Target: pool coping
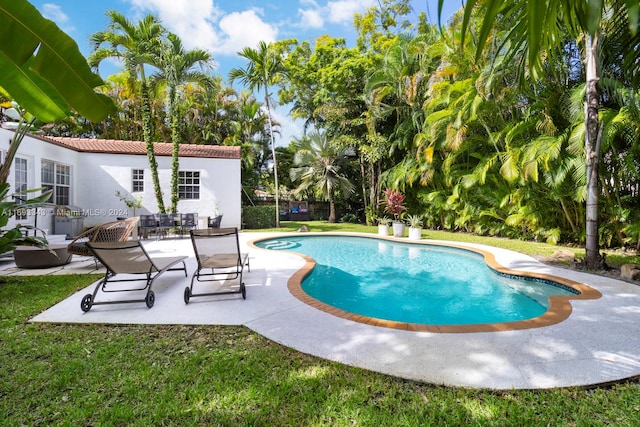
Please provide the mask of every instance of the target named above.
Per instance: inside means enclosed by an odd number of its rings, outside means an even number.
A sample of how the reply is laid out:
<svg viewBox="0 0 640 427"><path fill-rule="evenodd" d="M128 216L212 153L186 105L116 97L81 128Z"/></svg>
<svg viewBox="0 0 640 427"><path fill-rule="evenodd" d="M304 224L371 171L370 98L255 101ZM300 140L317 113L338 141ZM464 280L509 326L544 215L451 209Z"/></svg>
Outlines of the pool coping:
<svg viewBox="0 0 640 427"><path fill-rule="evenodd" d="M342 232L305 232L302 236L348 236L392 241L398 243L455 248L469 251L482 255L487 266L496 272L502 274L551 281L574 290L578 294L549 296L549 307L545 313L534 318L518 321L480 324L456 325L421 324L386 320L353 313L327 304L307 294L302 288L302 283L315 267L316 263L314 259L308 255L292 251L285 252L299 256L305 260L304 265L290 277L287 284L289 292L300 301L316 309L340 318L373 326L416 332L447 333L472 333L510 331L544 327L559 323L570 317L572 310L571 300L586 300L602 298L602 294L595 289L585 284L566 278L544 273L510 269L500 264L493 253L487 250L459 243L427 240L410 240L403 238L370 234ZM279 252L277 250L262 248L254 244L258 242L275 238L271 236L252 240L246 244L253 249ZM279 237L291 237L290 233Z"/></svg>

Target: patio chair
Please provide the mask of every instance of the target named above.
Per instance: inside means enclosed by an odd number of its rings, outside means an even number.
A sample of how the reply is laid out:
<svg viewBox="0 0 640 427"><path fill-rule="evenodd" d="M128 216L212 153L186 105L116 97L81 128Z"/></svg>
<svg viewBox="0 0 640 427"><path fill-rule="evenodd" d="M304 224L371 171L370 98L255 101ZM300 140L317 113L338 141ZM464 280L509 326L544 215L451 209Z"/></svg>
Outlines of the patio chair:
<svg viewBox="0 0 640 427"><path fill-rule="evenodd" d="M198 222L198 218L196 213L186 213L180 215L180 234L182 238L184 231L190 231L197 228Z"/></svg>
<svg viewBox="0 0 640 427"><path fill-rule="evenodd" d="M192 230L190 234L197 262L197 268L192 277L190 286L186 287L184 293L184 300L187 305L191 297L240 293L243 299L246 299L246 289L242 278L244 266L250 271L248 254L240 252L240 248L237 228L209 228ZM223 285L227 282L235 281L237 278L239 285L237 291L230 286L223 287L219 286L219 290L214 292L194 293L193 290L195 281L202 282L218 282L219 285Z"/></svg>
<svg viewBox="0 0 640 427"><path fill-rule="evenodd" d="M156 217L152 214L147 215L140 215L139 228L139 236L146 239L149 237L149 234L153 233L157 235L157 230L158 226Z"/></svg>
<svg viewBox="0 0 640 427"><path fill-rule="evenodd" d="M68 253L77 255L90 257L94 256L87 245L90 241L91 243L102 242L115 242L128 240L132 233L138 222L138 217L133 217L122 220L114 221L99 225L89 229L79 235L67 245L67 249Z"/></svg>
<svg viewBox="0 0 640 427"><path fill-rule="evenodd" d="M157 214L158 232L158 236L163 237L168 237L171 230L179 229L180 225L180 221L179 217L175 214Z"/></svg>
<svg viewBox="0 0 640 427"><path fill-rule="evenodd" d="M207 223L209 228L220 228L221 225L222 215L218 215L214 217L208 217Z"/></svg>
<svg viewBox="0 0 640 427"><path fill-rule="evenodd" d="M143 302L150 308L154 305L155 295L152 289L153 282L162 274L167 271L183 270L187 278L187 273L185 261L187 256L151 258L142 245L140 241L128 241L124 242L91 242L87 244L94 255L106 268L105 277L98 281L93 292L85 295L82 299L80 304L82 311L87 312L95 305ZM96 295L101 288L104 293L113 292L140 291L147 290L144 298L121 300L115 300L95 301ZM145 286L139 285L133 288L125 288L111 285L125 282L143 282ZM119 274L124 274L124 278L114 279ZM181 262L183 267L173 267Z"/></svg>

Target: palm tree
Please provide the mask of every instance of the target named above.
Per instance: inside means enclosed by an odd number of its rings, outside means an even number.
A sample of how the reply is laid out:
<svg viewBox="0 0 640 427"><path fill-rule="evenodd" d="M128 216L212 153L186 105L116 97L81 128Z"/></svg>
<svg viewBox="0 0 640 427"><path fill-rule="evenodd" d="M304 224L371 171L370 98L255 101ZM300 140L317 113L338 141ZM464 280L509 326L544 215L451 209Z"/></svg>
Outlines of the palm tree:
<svg viewBox="0 0 640 427"><path fill-rule="evenodd" d="M96 69L103 60L109 58L117 58L123 60L130 79L130 86L134 87L136 78L140 77L140 86L142 105L143 136L145 144L153 182L159 213L165 213L162 189L159 182L158 173L158 167L154 152L152 119L149 90L145 74L145 64L157 63L162 45L162 38L165 34L166 30L153 15L148 15L136 24L132 23L119 12L111 10L106 13L111 22L110 22L107 30L94 33L91 37L92 52L89 58L90 65Z"/></svg>
<svg viewBox="0 0 640 427"><path fill-rule="evenodd" d="M267 111L269 131L273 161L275 185L276 219L276 227L280 226L279 194L278 183L277 163L271 109L269 86L278 82L286 72L283 63L279 54L273 49L271 44L261 41L258 45L257 49L246 47L238 54L249 61L246 68L233 68L229 73L229 77L230 83L239 80L251 90L264 90L265 104Z"/></svg>
<svg viewBox="0 0 640 427"><path fill-rule="evenodd" d="M430 40L424 34L410 39L398 39L393 42L384 57L382 63L367 80L365 88L365 96L372 113L373 118L382 121L391 119L393 128L391 136L392 148L406 149L410 147L415 135L424 119L422 107L429 78L435 67L425 60L429 45L434 44L434 40Z"/></svg>
<svg viewBox="0 0 640 427"><path fill-rule="evenodd" d="M159 61L150 63L160 70L153 78L167 83L168 89L168 108L170 120L172 147L171 180L171 198L170 213L176 213L179 197L178 193L179 147L182 140L179 128L180 120L176 104L179 87L188 82L204 85L211 84L211 79L207 74L193 69L197 66L204 67L212 60L211 55L204 50L196 49L185 51L181 40L177 35L169 33L164 47L159 57L150 59Z"/></svg>
<svg viewBox="0 0 640 427"><path fill-rule="evenodd" d="M598 64L598 57L602 33L601 25L606 16L614 15L611 20L618 24L614 26L618 32L635 34L640 24L637 15L640 0L589 1L555 0L533 2L525 0L468 0L464 6L463 35L466 34L472 16L477 6L484 7L481 28L477 35L478 39L476 54L480 57L493 29L497 26L507 26L508 37L498 49L504 48L511 59L523 58L521 66L527 65L531 77L537 80L542 73L543 58L553 59L555 55L562 54L567 37L584 39L584 58L586 77L586 97L584 105L587 194L586 201L586 248L585 267L591 269L599 268L604 263L599 251L598 227L599 167L602 132L599 121L599 105L598 82L601 76ZM636 43L629 43L631 60L622 64L637 75L640 66L633 58L638 54L632 50ZM439 0L438 10L442 11L443 0Z"/></svg>
<svg viewBox="0 0 640 427"><path fill-rule="evenodd" d="M185 133L190 136L189 142L197 144L204 144L223 145L225 139L230 133L229 117L234 117L235 101L238 96L234 89L224 85L220 76L215 76L210 78L210 84L203 86L187 86L186 90L187 96L185 108L187 112L185 119Z"/></svg>
<svg viewBox="0 0 640 427"><path fill-rule="evenodd" d="M269 143L267 116L261 108L262 104L257 101L250 93L244 91L240 93L233 111L233 115L228 117L229 123L229 127L232 132L224 140L224 145L242 146L242 160L243 170L245 173L255 169L263 171L264 163L268 157Z"/></svg>
<svg viewBox="0 0 640 427"><path fill-rule="evenodd" d="M298 194L311 188L315 187L330 204L330 212L328 222L336 223L335 200L335 192L340 191L346 195L351 194L354 190L354 186L345 175L345 170L348 160L345 149L336 149L324 133L313 132L308 136L294 141L293 145L295 152L294 163L297 167L291 169L291 178L293 182L300 181L300 185L293 191Z"/></svg>

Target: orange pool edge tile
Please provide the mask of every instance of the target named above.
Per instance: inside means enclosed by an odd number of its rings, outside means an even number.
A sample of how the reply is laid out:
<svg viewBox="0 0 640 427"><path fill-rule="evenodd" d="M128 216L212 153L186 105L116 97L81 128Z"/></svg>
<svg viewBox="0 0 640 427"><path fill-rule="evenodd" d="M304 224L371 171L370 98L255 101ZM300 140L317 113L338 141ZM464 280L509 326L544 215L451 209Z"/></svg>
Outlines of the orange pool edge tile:
<svg viewBox="0 0 640 427"><path fill-rule="evenodd" d="M600 298L602 294L597 290L585 284L561 277L543 273L532 272L521 270L512 270L498 263L493 253L485 250L452 242L434 242L427 240L412 240L374 235L355 233L304 233L309 236L351 236L393 241L401 243L406 243L448 247L466 250L481 254L489 267L500 273L524 277L540 279L558 283L574 290L580 293L573 295L549 296L549 307L545 313L537 317L520 321L462 325L443 325L410 323L386 320L361 315L349 312L322 302L308 295L301 286L304 279L315 267L315 260L307 255L290 251L286 252L299 256L305 260L305 264L289 278L287 285L289 292L300 301L310 306L334 316L352 321L370 325L394 329L417 332L446 333L470 333L511 331L538 328L557 324L568 318L572 311L571 300L587 300ZM271 236L247 242L250 247L261 250L270 250L255 246L256 242L272 239L277 237ZM286 234L278 237L291 236Z"/></svg>

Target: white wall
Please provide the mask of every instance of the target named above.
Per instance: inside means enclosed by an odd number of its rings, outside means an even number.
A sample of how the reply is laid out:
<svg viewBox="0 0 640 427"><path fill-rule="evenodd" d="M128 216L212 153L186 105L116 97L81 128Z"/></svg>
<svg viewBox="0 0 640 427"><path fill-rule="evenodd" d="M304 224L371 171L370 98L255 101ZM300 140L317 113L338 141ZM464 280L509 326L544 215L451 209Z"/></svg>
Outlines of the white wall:
<svg viewBox="0 0 640 427"><path fill-rule="evenodd" d="M71 166L71 174L75 177L76 171L74 165L78 163L78 156L80 153L53 144L45 143L38 139L26 136L21 143L17 152L16 157L27 158L28 176L28 189L41 188L41 179L40 168L42 159L52 160L60 162ZM52 209L38 209L37 214L36 211L30 211L28 217L24 220L16 221L13 217L9 220L7 227L13 227L18 222L22 224L35 225L39 228L53 231L53 224ZM9 144L15 132L0 128L0 149L2 152L2 161L4 161ZM12 185L8 194L12 194L15 189L14 174L13 166L7 181ZM37 196L41 193L33 193L28 196ZM75 197L73 187L71 197Z"/></svg>
<svg viewBox="0 0 640 427"><path fill-rule="evenodd" d="M53 160L71 166L72 183L71 188L71 204L80 207L84 214L84 226L86 227L110 221L122 216L132 216L133 212L115 195L117 191L128 196L143 197L142 209L136 211L136 215L143 213L154 213L158 211L146 155L113 154L78 152L28 136L26 136L20 146L17 156L28 158L29 188L41 187L40 174L41 159ZM181 213L196 213L201 217L213 216L216 206L223 214L222 227L241 227L241 175L240 159L219 159L183 157L180 161L180 170L200 171L200 200L180 200L177 210ZM164 196L165 209L170 207L170 157L157 156L159 177ZM132 179L132 169L144 169L144 193L131 193ZM52 210L40 210L37 219L37 227L53 231ZM0 149L4 160L13 132L5 129L0 129ZM34 224L36 219L34 215L30 215L22 224ZM8 180L13 188L13 169ZM12 218L7 227L13 227L16 221Z"/></svg>
<svg viewBox="0 0 640 427"><path fill-rule="evenodd" d="M127 207L116 195L117 191L125 195L142 198L142 208L136 211L136 215L154 213L158 211L151 175L146 156L136 155L89 153L82 153L83 157L77 168L78 173L74 177L77 198L75 204L84 208L88 206L96 211L88 211L84 224L102 223L114 219L119 216L127 216ZM183 213L196 213L201 217L213 216L216 205L223 214L222 226L241 227L241 171L239 159L218 159L183 157L180 161L180 171L200 171L200 200L181 200L178 204L178 212ZM163 200L167 210L170 206L171 157L157 157L160 185L163 190ZM144 169L144 193L132 193L132 169ZM129 216L133 215L133 210L128 211Z"/></svg>

